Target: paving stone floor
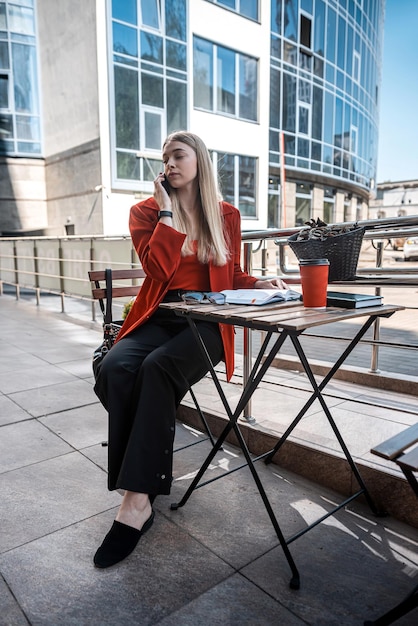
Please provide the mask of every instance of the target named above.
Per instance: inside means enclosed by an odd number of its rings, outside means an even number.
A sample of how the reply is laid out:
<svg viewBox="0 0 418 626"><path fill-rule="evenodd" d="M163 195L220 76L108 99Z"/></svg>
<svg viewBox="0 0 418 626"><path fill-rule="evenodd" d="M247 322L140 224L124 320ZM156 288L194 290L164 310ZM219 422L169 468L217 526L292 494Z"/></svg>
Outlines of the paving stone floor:
<svg viewBox="0 0 418 626"><path fill-rule="evenodd" d="M197 490L183 508L172 511L169 504L179 500L210 447L207 440L175 454L175 478L171 496L156 498L156 521L128 560L106 571L94 569L92 556L113 521L121 495L106 491L106 448L100 444L106 439L106 414L93 393L90 356L100 339L100 327L83 323L4 294L0 299L2 325L0 359L0 624L9 626L126 625L202 626L269 625L360 625L386 611L406 595L418 581L418 530L389 517L377 519L363 503L356 501L289 545L302 578L300 590L289 589L290 570L247 467ZM274 465L257 467L285 536L289 537L329 509L341 496ZM333 390L341 417L348 412L366 416L378 443L386 433L417 419L414 398L393 394L380 398L379 420L372 422L377 392L346 385ZM266 381L261 400L266 403L268 394L279 393L283 402L307 391L298 374L281 373L282 386ZM227 444L208 469L210 477L241 462L239 451ZM330 437L320 430L320 421L314 417L313 425L304 425L302 436L318 438L317 445L328 445ZM198 432L178 423L175 446L200 440ZM372 438L365 442L353 441L356 454L367 455ZM416 625L417 611L397 621L398 626ZM273 421L262 412L258 418Z"/></svg>

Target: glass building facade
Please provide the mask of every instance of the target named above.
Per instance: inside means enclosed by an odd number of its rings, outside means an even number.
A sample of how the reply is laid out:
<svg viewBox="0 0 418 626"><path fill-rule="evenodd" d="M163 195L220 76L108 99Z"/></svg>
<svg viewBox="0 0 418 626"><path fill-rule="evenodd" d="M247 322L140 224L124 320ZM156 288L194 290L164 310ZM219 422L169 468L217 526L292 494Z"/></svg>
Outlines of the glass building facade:
<svg viewBox="0 0 418 626"><path fill-rule="evenodd" d="M101 196L103 229L119 230L118 219L130 201L151 194L156 173L161 170L161 144L169 132L186 128L202 136L210 149L224 198L241 209L244 230L299 225L316 216L332 222L366 218L369 193L375 182L384 7L384 0L107 0L101 3L86 0L85 16L70 12L67 1L0 0L0 154L5 155L0 164L12 177L9 159L15 157L13 174L24 180L26 175L15 173L19 157L33 157L32 168L42 157L49 168L45 196L52 218L60 225L69 218L68 199L85 195L87 205L90 191L77 188L86 171L95 172L94 188L107 189ZM62 32L53 26L61 24L63 11L69 11L66 37L79 43L70 53L61 44ZM62 195L55 193L64 171L58 163L66 163L73 186ZM79 155L90 154L88 169ZM42 83L39 79L38 56L42 63ZM31 199L23 213L30 214ZM41 103L45 114L42 130ZM97 57L97 64L84 62ZM27 185L28 198L34 188Z"/></svg>
<svg viewBox="0 0 418 626"><path fill-rule="evenodd" d="M384 1L377 0L271 0L271 54L269 159L272 177L282 165L294 177L299 172L302 180L325 181L324 199L328 216L330 212L330 198L326 185L354 190L358 188L368 192L374 184L376 173L381 46L384 14ZM303 223L307 217L306 200L296 218L296 223Z"/></svg>
<svg viewBox="0 0 418 626"><path fill-rule="evenodd" d="M196 110L259 124L263 88L259 82L260 64L270 64L269 95L269 177L267 226L283 226L281 211L282 170L286 171L286 181L294 181L296 198L294 224L302 224L312 216L314 185L321 185L322 215L332 222L336 215L335 195L337 188L346 194L344 217L349 214L349 195L358 193L364 199L374 184L376 171L381 45L385 2L381 0L269 0L271 21L262 31L270 34L270 58L258 58L245 52L245 43L236 34L228 47L211 38L198 35L188 28L189 4L186 0L112 0L112 57L115 163L116 181L151 180L159 162L141 158L142 151L158 150L166 133L176 128L189 128L190 105ZM264 182L257 180L257 160L249 154L218 153L215 146L211 146L225 197L236 204L247 219L256 218L258 214L253 186ZM258 21L261 14L261 0L206 0L247 20ZM191 50L191 64L186 63Z"/></svg>
<svg viewBox="0 0 418 626"><path fill-rule="evenodd" d="M41 155L41 131L37 63L35 12L34 0L6 0L0 2L0 154L6 154L12 156L32 156Z"/></svg>

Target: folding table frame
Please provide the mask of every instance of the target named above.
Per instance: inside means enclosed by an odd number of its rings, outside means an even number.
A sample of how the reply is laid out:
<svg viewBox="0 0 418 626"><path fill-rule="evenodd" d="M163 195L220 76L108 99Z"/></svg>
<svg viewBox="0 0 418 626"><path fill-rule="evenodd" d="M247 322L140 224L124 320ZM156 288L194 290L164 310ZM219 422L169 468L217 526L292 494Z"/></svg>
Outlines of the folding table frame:
<svg viewBox="0 0 418 626"><path fill-rule="evenodd" d="M222 305L186 305L181 303L163 304L163 308L171 308L179 315L185 315L205 359L212 378L227 415L228 422L180 502L171 504L173 511L185 505L194 490L208 484L248 465L292 573L290 587L297 590L300 586L300 575L290 551L288 545L362 494L374 514L379 515L365 484L322 395L323 390L377 318L390 316L403 307L386 305L361 309L328 309L321 311L306 309L298 303L293 302L257 307ZM269 463L316 399L318 399L360 487L358 491L311 524L289 538L285 539L254 464L258 460L263 459ZM313 389L311 396L304 405L273 449L257 457L252 458L239 427L238 420L245 407L256 390L275 357L288 337L292 342ZM234 411L231 409L196 323L200 320L215 322L248 328L266 332L265 336L248 378L244 383L242 393ZM319 385L317 384L307 357L298 338L307 328L360 317L367 317L365 322ZM231 431L233 431L243 452L246 463L221 475L201 483L200 482L210 464ZM278 335L273 344L269 347L270 342L274 334Z"/></svg>

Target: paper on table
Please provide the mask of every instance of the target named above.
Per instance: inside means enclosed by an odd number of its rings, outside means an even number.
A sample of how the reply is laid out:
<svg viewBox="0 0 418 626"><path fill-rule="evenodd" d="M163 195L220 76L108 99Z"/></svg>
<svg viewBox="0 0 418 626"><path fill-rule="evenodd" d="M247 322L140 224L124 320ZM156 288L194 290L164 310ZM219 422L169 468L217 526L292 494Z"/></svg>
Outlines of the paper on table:
<svg viewBox="0 0 418 626"><path fill-rule="evenodd" d="M298 292L290 289L237 289L235 290L223 290L221 293L225 294L226 298L226 303L231 304L261 305L279 301L300 300L302 295Z"/></svg>

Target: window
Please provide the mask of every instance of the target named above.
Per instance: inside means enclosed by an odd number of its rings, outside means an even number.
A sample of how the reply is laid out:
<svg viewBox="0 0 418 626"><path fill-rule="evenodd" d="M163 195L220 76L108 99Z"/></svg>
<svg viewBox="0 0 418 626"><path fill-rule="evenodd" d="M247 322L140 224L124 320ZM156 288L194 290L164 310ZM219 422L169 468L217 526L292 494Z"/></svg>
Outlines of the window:
<svg viewBox="0 0 418 626"><path fill-rule="evenodd" d="M357 82L358 84L360 81L360 72L361 68L360 55L357 51L353 50L353 80Z"/></svg>
<svg viewBox="0 0 418 626"><path fill-rule="evenodd" d="M167 134L178 128L187 128L187 75L186 30L184 24L187 20L185 0L112 0L112 21L111 28L113 57L110 73L112 77L111 112L113 117L112 130L112 143L114 151L114 180L118 186L129 189L137 188L137 180L152 181L161 167L160 154L162 142Z"/></svg>
<svg viewBox="0 0 418 626"><path fill-rule="evenodd" d="M242 216L248 218L253 218L257 217L256 198L255 191L257 187L256 172L257 161L254 157L244 156L218 152L214 152L213 156L216 161L218 174L222 195L226 201L238 207Z"/></svg>
<svg viewBox="0 0 418 626"><path fill-rule="evenodd" d="M328 224L335 223L335 190L329 188L325 188L324 191L323 217L324 221Z"/></svg>
<svg viewBox="0 0 418 626"><path fill-rule="evenodd" d="M156 29L160 29L160 14L159 7L160 3L156 0L141 0L141 8L142 24Z"/></svg>
<svg viewBox="0 0 418 626"><path fill-rule="evenodd" d="M195 36L194 41L194 107L247 120L257 121L257 94L258 72L257 60L224 47L216 45Z"/></svg>
<svg viewBox="0 0 418 626"><path fill-rule="evenodd" d="M302 14L300 16L300 44L306 48L311 49L311 33L312 27L311 29L312 24L311 19Z"/></svg>
<svg viewBox="0 0 418 626"><path fill-rule="evenodd" d="M311 214L311 200L312 194L311 189L309 185L305 183L296 183L296 205L295 226L302 226L310 220Z"/></svg>
<svg viewBox="0 0 418 626"><path fill-rule="evenodd" d="M9 77L6 73L5 75L0 74L0 109L9 109Z"/></svg>
<svg viewBox="0 0 418 626"><path fill-rule="evenodd" d="M258 20L258 8L259 0L208 0L213 3L230 9L243 16L254 20Z"/></svg>
<svg viewBox="0 0 418 626"><path fill-rule="evenodd" d="M35 17L32 3L27 0L0 3L0 153L21 156L39 155L41 151L40 136L41 138L39 95L38 86Z"/></svg>

